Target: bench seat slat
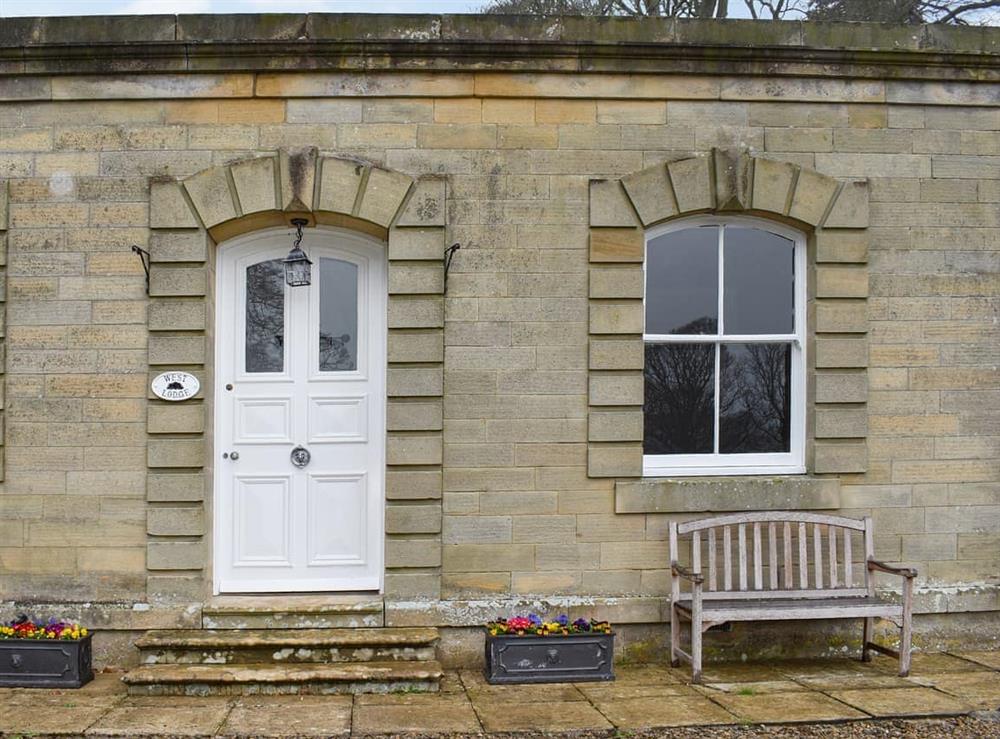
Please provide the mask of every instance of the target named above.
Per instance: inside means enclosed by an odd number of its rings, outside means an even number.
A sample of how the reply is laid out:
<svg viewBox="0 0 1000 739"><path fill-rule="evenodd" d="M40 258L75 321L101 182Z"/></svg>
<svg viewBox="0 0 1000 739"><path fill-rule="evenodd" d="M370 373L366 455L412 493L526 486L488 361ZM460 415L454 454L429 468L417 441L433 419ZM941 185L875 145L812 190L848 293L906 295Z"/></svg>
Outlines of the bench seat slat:
<svg viewBox="0 0 1000 739"><path fill-rule="evenodd" d="M903 610L902 605L876 598L858 597L854 598L813 599L807 601L796 599L781 600L768 598L758 600L744 599L704 601L702 611L702 620L712 622L739 621L774 621L810 619L866 618L870 617L901 618ZM691 601L678 601L678 609L690 614Z"/></svg>
<svg viewBox="0 0 1000 739"><path fill-rule="evenodd" d="M809 589L805 590L789 589L772 591L768 590L762 591L703 591L703 600L761 600L765 601L775 598L783 598L804 600L823 599L869 596L868 591L860 586L853 588L841 588L834 590L821 590Z"/></svg>

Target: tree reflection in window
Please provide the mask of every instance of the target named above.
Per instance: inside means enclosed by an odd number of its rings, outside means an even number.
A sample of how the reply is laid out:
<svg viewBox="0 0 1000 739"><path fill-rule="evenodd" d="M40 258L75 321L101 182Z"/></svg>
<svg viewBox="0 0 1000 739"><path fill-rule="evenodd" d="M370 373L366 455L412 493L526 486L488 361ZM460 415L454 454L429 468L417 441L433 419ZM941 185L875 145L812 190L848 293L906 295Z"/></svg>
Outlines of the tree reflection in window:
<svg viewBox="0 0 1000 739"><path fill-rule="evenodd" d="M281 260L270 260L249 266L246 270L246 296L245 365L247 373L283 372L283 348L285 291L284 270Z"/></svg>
<svg viewBox="0 0 1000 739"><path fill-rule="evenodd" d="M357 344L356 337L358 329L358 266L339 259L321 258L319 271L320 307L319 348L319 371L353 371L357 369Z"/></svg>

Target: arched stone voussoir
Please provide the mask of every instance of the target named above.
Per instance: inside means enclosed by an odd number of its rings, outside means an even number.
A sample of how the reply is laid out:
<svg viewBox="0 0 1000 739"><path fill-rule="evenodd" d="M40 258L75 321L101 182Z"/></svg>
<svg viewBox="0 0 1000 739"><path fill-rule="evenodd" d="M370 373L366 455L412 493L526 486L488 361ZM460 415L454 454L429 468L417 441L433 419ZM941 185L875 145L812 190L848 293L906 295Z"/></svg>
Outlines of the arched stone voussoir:
<svg viewBox="0 0 1000 739"><path fill-rule="evenodd" d="M238 217L240 212L234 200L229 178L229 167L217 166L200 172L184 180L183 185L200 219L205 227L210 229L222 223Z"/></svg>

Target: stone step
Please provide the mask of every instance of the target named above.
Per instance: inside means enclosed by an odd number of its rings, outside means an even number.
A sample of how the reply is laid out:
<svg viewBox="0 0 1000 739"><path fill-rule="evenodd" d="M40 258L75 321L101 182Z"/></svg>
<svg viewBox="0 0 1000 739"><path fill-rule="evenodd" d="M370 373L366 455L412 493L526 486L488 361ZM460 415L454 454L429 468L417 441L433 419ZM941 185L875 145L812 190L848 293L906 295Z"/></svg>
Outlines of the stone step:
<svg viewBox="0 0 1000 739"><path fill-rule="evenodd" d="M176 665L166 664L141 666L127 673L123 678L131 695L188 695L195 696L218 695L366 693L380 692L436 692L443 671L438 661L420 661L316 664Z"/></svg>
<svg viewBox="0 0 1000 739"><path fill-rule="evenodd" d="M156 630L147 632L135 642L140 652L140 664L163 664L326 663L376 661L426 661L435 659L438 630L433 628L343 628L339 629L306 629Z"/></svg>
<svg viewBox="0 0 1000 739"><path fill-rule="evenodd" d="M354 595L339 594L312 596L217 596L202 608L202 626L207 629L301 629L379 627L384 625L384 605L381 597L368 594Z"/></svg>

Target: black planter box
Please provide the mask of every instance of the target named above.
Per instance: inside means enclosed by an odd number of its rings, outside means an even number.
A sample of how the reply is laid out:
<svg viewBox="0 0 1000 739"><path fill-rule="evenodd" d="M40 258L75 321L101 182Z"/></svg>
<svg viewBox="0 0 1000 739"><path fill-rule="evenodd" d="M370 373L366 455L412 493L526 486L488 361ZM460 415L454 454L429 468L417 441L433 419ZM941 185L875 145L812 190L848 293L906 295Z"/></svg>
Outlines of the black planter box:
<svg viewBox="0 0 1000 739"><path fill-rule="evenodd" d="M0 639L0 687L57 688L77 688L93 680L91 634L79 640Z"/></svg>
<svg viewBox="0 0 1000 739"><path fill-rule="evenodd" d="M485 652L486 666L485 675L490 684L602 681L613 681L613 633L547 636L486 635Z"/></svg>

